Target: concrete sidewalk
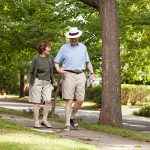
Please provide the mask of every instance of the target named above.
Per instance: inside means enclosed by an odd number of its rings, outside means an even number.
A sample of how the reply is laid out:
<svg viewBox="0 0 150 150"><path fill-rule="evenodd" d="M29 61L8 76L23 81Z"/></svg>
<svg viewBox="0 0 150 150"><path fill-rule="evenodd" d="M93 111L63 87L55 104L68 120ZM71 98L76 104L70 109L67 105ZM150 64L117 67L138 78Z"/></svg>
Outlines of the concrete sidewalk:
<svg viewBox="0 0 150 150"><path fill-rule="evenodd" d="M143 132L150 132L150 118L136 116L132 115L133 111L137 110L137 108L131 109L132 108L128 109L123 107L122 109L123 121L123 125L126 129L127 128L140 131ZM28 103L12 102L8 102L0 101L0 107L11 109L13 109L23 111L30 111L32 108L32 104ZM89 122L94 123L98 121L100 112L99 111L87 110L79 110L77 116L83 120ZM64 108L60 107L56 107L56 111L55 112L58 116L63 117L64 117Z"/></svg>

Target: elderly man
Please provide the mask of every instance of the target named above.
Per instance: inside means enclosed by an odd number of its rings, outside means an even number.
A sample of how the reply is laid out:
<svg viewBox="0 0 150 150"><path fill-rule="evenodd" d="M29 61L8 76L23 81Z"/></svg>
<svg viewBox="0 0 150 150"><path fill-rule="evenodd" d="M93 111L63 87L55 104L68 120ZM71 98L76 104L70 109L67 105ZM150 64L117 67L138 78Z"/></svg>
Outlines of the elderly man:
<svg viewBox="0 0 150 150"><path fill-rule="evenodd" d="M61 74L63 76L62 87L62 96L66 103L65 104L65 116L66 120L65 129L67 131L71 131L69 130L73 128L77 129L78 125L77 121L75 117L78 110L81 106L84 100L85 93L85 89L86 77L84 72L86 68L88 69L90 74L94 81L95 77L92 65L90 61L86 46L83 44L79 42L79 38L82 34L82 30L81 32L77 27L73 27L66 33L66 37L69 39L69 43L64 44L60 49L54 61L57 72Z"/></svg>

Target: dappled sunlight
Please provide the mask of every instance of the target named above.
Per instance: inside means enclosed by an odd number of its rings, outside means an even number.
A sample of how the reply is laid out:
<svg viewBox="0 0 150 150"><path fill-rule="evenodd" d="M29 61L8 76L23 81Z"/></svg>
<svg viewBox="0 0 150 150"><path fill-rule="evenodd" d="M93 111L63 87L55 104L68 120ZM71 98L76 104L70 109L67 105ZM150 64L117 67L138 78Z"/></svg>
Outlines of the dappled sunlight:
<svg viewBox="0 0 150 150"><path fill-rule="evenodd" d="M94 102L84 102L82 106L84 107L91 106L91 107L96 105L96 103Z"/></svg>
<svg viewBox="0 0 150 150"><path fill-rule="evenodd" d="M5 98L19 98L19 96L15 95L8 95L5 93L2 95L0 95L0 99Z"/></svg>

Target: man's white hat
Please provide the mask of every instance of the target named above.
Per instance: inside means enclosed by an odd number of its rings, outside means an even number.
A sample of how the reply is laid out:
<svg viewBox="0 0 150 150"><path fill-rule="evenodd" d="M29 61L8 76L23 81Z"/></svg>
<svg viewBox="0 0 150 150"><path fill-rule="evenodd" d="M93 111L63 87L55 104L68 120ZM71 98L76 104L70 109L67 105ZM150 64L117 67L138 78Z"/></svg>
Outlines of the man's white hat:
<svg viewBox="0 0 150 150"><path fill-rule="evenodd" d="M76 27L71 27L69 31L70 32L68 32L64 35L68 38L77 38L81 36L82 35L82 31L81 31Z"/></svg>

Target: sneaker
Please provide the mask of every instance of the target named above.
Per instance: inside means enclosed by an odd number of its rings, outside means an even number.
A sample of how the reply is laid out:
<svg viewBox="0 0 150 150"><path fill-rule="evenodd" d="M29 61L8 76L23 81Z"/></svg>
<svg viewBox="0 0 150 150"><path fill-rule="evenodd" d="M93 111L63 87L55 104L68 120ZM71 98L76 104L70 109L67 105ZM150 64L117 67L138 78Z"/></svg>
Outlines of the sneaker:
<svg viewBox="0 0 150 150"><path fill-rule="evenodd" d="M70 119L70 124L73 129L77 129L78 127L78 123L76 119Z"/></svg>
<svg viewBox="0 0 150 150"><path fill-rule="evenodd" d="M47 121L43 121L42 120L41 125L43 125L48 128L52 128L52 125Z"/></svg>
<svg viewBox="0 0 150 150"><path fill-rule="evenodd" d="M71 130L70 126L65 126L64 131L70 131Z"/></svg>

